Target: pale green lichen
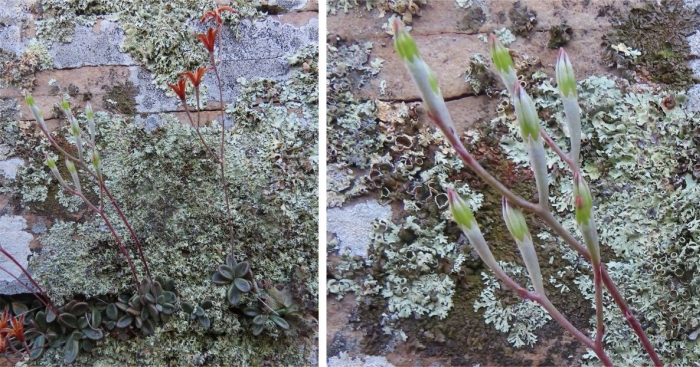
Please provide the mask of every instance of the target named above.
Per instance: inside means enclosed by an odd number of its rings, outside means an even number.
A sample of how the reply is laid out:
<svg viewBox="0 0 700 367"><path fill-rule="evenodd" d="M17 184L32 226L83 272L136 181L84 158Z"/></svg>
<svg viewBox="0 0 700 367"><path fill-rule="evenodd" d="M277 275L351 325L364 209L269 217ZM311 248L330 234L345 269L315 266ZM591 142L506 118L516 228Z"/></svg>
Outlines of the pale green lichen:
<svg viewBox="0 0 700 367"><path fill-rule="evenodd" d="M501 290L500 280L491 273L481 273L484 287L480 294L479 300L474 303L474 311L485 308L484 317L486 324L493 324L496 330L509 334L507 340L517 348L527 345L532 347L537 341L537 337L534 332L551 320L551 316L536 302L529 300L520 300L514 304L504 305L504 301L498 298L496 294ZM527 275L521 266L501 261L499 263L503 270L511 276L520 279L528 279ZM529 289L533 288L530 283Z"/></svg>
<svg viewBox="0 0 700 367"><path fill-rule="evenodd" d="M700 128L700 116L684 111L685 94L678 92L661 92L628 85L623 81L600 77L591 77L580 82L578 88L583 115L582 124L584 139L582 153L582 169L592 188L602 247L612 250L615 259L605 258L611 276L639 319L664 361L688 365L698 362L695 353L676 354L678 350L695 350L698 322L696 297L699 286L694 275L700 263L697 244L700 228L694 204L700 195L697 145L695 135ZM644 351L611 298L605 293L606 345L615 364L636 365L647 363ZM534 74L532 80L536 105L552 117L542 125L560 146L567 146L566 129L558 121L564 120L556 89L542 75ZM582 262L573 250L555 241L555 237L542 232L538 237L551 245L559 247L562 258L572 264L557 272L560 277L566 272L574 271L577 292L590 301L593 310L593 287L589 264ZM550 186L554 188L552 205L563 224L573 233L577 231L573 216L571 175L554 168L550 174ZM526 166L527 153L520 148L515 127L502 137L502 146L511 160ZM566 167L551 151L548 155L548 166ZM491 121L493 125L508 124L506 117L502 116ZM568 292L568 287L554 284L561 292ZM589 352L585 357L595 364L595 356ZM592 318L591 331L596 326Z"/></svg>
<svg viewBox="0 0 700 367"><path fill-rule="evenodd" d="M213 3L207 0L177 0L161 3L145 0L133 0L116 2L107 0L68 2L61 0L50 0L42 2L45 18L37 22L37 36L43 42L71 42L75 25L93 26L99 17L117 21L126 35L122 47L123 51L128 53L153 74L153 83L162 88L167 88L166 82L172 83L181 71L197 69L208 62L208 55L195 35L198 31L195 27L205 12L212 9ZM230 4L237 12L233 15L227 12L222 13L225 24L232 28L235 34L241 19L261 19L266 15L258 10L262 1L251 1L233 0Z"/></svg>
<svg viewBox="0 0 700 367"><path fill-rule="evenodd" d="M154 336L127 339L107 338L90 353L81 354L77 363L110 365L135 364L162 365L173 363L181 365L228 364L258 365L271 358L290 365L305 364L312 352L313 338L296 338L316 326L306 321L318 308L317 222L318 122L318 49L310 44L291 58L291 78L281 81L262 79L245 82L238 100L228 110L237 127L226 134L226 166L236 239L235 256L240 260L249 260L257 282L286 285L302 317L291 317L292 329L285 332L269 324L261 337L255 338L250 334L250 321L232 312L225 298L225 288L211 285L211 276L228 251L228 231L218 166L206 153L193 128L166 114L160 116L163 123L153 131L103 112L96 113L97 143L101 150L103 172L108 186L140 238L152 273L173 277L183 301L196 302L210 299L215 306L207 312L213 328L206 330L181 314L157 330ZM112 237L100 219L87 217L85 223L57 222L41 240L42 252L32 259L31 269L54 301L60 303L75 296L107 298L135 291L129 270ZM214 122L200 130L210 146L218 147L221 125ZM127 232L111 209L106 212L127 244L132 246ZM41 360L42 365L56 365L64 357L52 349ZM36 166L47 172L38 156L30 156L30 167ZM95 185L84 182L83 190L97 198ZM243 298L242 307L257 302L253 297ZM139 260L134 256L138 274L144 274Z"/></svg>

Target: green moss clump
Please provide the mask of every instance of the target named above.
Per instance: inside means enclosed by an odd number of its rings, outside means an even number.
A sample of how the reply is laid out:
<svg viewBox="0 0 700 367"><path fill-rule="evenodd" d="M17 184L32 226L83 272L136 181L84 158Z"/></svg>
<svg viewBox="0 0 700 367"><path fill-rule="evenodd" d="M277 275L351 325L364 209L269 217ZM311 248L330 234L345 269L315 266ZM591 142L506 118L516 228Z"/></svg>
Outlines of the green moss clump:
<svg viewBox="0 0 700 367"><path fill-rule="evenodd" d="M660 3L648 2L641 7L632 9L628 14L615 13L612 17L613 31L604 36L602 44L606 47L605 58L610 66L637 71L654 82L668 84L672 89L688 88L692 83L692 71L687 64L690 54L690 49L686 37L695 32L700 24L700 16L691 10L684 7L683 0L665 0ZM642 54L635 58L629 57L619 50L620 45L637 50Z"/></svg>
<svg viewBox="0 0 700 367"><path fill-rule="evenodd" d="M104 104L107 108L107 111L113 112L129 116L136 114L136 103L135 98L138 93L138 88L130 81L123 83L118 83L108 90L103 97Z"/></svg>

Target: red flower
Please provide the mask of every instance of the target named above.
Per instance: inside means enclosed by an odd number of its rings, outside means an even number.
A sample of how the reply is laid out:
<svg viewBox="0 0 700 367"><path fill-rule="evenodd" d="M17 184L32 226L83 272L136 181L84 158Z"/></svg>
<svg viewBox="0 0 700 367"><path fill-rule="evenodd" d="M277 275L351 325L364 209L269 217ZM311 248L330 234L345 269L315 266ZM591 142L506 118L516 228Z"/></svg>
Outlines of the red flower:
<svg viewBox="0 0 700 367"><path fill-rule="evenodd" d="M237 13L236 12L232 7L228 6L223 6L208 12L206 13L205 13L201 20L203 24L207 19L211 18L215 20L218 27L222 22L221 16L221 12L225 11L229 11L233 13Z"/></svg>
<svg viewBox="0 0 700 367"><path fill-rule="evenodd" d="M199 68L193 72L187 71L180 74L185 76L191 81L195 88L198 88L201 82L202 78L206 72L213 69L213 67L209 66L211 67Z"/></svg>
<svg viewBox="0 0 700 367"><path fill-rule="evenodd" d="M22 316L11 318L9 320L12 327L10 328L5 328L0 331L6 333L6 337L15 337L16 340L23 344L27 343L26 342L26 337L24 331L24 327L23 323L24 323L25 314L20 315Z"/></svg>
<svg viewBox="0 0 700 367"><path fill-rule="evenodd" d="M177 95L182 101L185 101L186 97L186 79L181 76L178 80L177 84L168 84L168 85Z"/></svg>
<svg viewBox="0 0 700 367"><path fill-rule="evenodd" d="M208 51L209 53L213 53L214 51L215 43L218 30L211 28L209 28L206 34L199 34L197 35L200 40Z"/></svg>

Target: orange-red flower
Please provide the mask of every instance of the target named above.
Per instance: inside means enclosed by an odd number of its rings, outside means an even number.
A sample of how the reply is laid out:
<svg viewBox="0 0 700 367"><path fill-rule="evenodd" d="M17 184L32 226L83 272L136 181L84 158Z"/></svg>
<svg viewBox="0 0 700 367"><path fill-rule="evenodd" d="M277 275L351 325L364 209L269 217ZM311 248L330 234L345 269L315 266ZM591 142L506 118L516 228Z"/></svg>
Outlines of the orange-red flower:
<svg viewBox="0 0 700 367"><path fill-rule="evenodd" d="M1 330L7 337L14 337L18 341L24 345L26 342L26 337L24 331L24 319L26 314L22 314L22 315L18 317L10 318L9 320L11 324L11 328L5 328Z"/></svg>
<svg viewBox="0 0 700 367"><path fill-rule="evenodd" d="M211 18L215 20L218 27L222 22L221 16L221 12L225 11L229 11L233 13L237 13L236 12L232 7L228 6L222 6L206 13L204 15L201 20L203 24L207 19Z"/></svg>
<svg viewBox="0 0 700 367"><path fill-rule="evenodd" d="M168 84L168 85L177 95L182 101L185 101L186 97L186 79L181 76L178 80L177 84Z"/></svg>
<svg viewBox="0 0 700 367"><path fill-rule="evenodd" d="M198 88L205 73L208 71L213 69L214 68L210 66L210 67L199 68L193 72L187 71L180 74L185 76L191 81L195 88Z"/></svg>
<svg viewBox="0 0 700 367"><path fill-rule="evenodd" d="M208 51L209 53L213 53L214 52L216 37L219 31L213 28L209 28L206 34L199 34L197 35L200 40Z"/></svg>

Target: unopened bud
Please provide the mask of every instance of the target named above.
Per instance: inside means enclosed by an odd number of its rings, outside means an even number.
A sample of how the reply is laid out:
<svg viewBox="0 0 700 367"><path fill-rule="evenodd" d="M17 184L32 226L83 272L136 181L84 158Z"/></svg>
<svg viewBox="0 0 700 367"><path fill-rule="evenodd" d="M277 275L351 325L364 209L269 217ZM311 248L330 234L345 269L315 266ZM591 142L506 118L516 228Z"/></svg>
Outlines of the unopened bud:
<svg viewBox="0 0 700 367"><path fill-rule="evenodd" d="M456 223L462 227L470 229L475 222L474 216L467 202L462 199L455 191L448 187L447 193L450 210Z"/></svg>
<svg viewBox="0 0 700 367"><path fill-rule="evenodd" d="M73 162L68 159L67 158L65 162L68 170L72 178L73 182L75 186L75 190L79 193L81 193L81 188L79 179L76 168Z"/></svg>
<svg viewBox="0 0 700 367"><path fill-rule="evenodd" d="M493 61L496 68L499 73L508 73L514 70L514 65L508 49L504 47L495 35L491 34L489 38L489 42L491 55Z"/></svg>
<svg viewBox="0 0 700 367"><path fill-rule="evenodd" d="M397 18L395 18L392 26L394 33L394 43L396 51L404 62L411 62L420 57L419 51L414 39L408 32L401 21Z"/></svg>
<svg viewBox="0 0 700 367"><path fill-rule="evenodd" d="M571 97L576 98L577 94L576 89L576 83L573 68L567 54L562 47L560 50L556 66L556 78L559 91L563 97Z"/></svg>
<svg viewBox="0 0 700 367"><path fill-rule="evenodd" d="M534 103L526 91L517 82L514 86L514 96L513 98L516 115L517 120L520 126L522 139L527 143L529 137L536 141L539 138L540 124L536 108Z"/></svg>
<svg viewBox="0 0 700 367"><path fill-rule="evenodd" d="M581 177L579 172L574 173L574 184L575 210L576 221L578 225L588 224L592 217L592 212L593 202L591 193L589 187L584 179Z"/></svg>
<svg viewBox="0 0 700 367"><path fill-rule="evenodd" d="M526 236L529 238L531 238L524 216L522 212L519 208L514 207L510 205L505 197L504 197L502 201L502 211L504 220L509 231L513 237L517 240L522 242Z"/></svg>
<svg viewBox="0 0 700 367"><path fill-rule="evenodd" d="M34 106L35 106L35 101L32 95L27 91L25 91L25 101L29 107Z"/></svg>

